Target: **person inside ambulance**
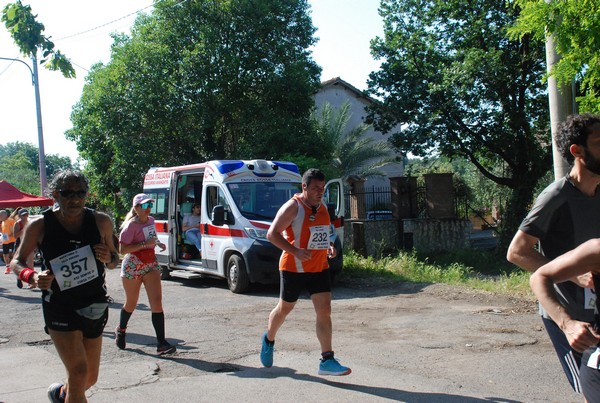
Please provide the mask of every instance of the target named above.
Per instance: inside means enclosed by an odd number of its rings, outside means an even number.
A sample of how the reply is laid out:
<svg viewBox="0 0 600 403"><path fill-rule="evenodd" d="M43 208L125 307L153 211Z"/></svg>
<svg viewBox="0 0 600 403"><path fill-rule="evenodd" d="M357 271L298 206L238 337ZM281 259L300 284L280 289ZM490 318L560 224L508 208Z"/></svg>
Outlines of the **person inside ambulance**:
<svg viewBox="0 0 600 403"><path fill-rule="evenodd" d="M182 225L182 229L185 233L186 240L191 241L196 247L201 254L201 235L200 231L201 219L201 203L194 203L192 209L192 213L184 216Z"/></svg>

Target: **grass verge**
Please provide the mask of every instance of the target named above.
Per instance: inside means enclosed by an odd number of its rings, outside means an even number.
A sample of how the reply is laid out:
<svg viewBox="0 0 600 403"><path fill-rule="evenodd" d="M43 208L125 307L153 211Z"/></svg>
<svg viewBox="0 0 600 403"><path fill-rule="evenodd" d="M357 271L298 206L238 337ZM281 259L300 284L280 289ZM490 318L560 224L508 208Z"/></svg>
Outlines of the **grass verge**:
<svg viewBox="0 0 600 403"><path fill-rule="evenodd" d="M401 252L397 255L375 259L371 257L366 258L351 252L344 253L344 274L357 278L373 276L392 278L401 281L420 283L440 283L466 286L472 288L491 292L515 295L529 299L535 298L529 287L529 273L507 262L504 258L489 252L474 250L459 251L433 255L423 256L413 252Z"/></svg>

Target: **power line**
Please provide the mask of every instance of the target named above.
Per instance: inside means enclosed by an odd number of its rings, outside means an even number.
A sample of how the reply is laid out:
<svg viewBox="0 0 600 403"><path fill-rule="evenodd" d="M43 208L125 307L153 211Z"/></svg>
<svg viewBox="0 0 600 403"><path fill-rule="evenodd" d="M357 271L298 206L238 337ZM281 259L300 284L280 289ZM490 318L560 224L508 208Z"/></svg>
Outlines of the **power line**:
<svg viewBox="0 0 600 403"><path fill-rule="evenodd" d="M133 15L136 15L145 10L165 0L157 0L151 4L136 11L128 14L124 16L103 24L77 33L56 39L57 41L67 39L85 34L115 23L119 21L127 18ZM172 7L178 6L188 0L182 0L171 6Z"/></svg>
<svg viewBox="0 0 600 403"><path fill-rule="evenodd" d="M123 16L111 21L89 29L74 34L68 35L55 40L58 41L75 37L97 30L106 26L110 25L134 15L136 15L141 12L149 8L154 6L154 3L136 11ZM12 66L13 62L10 62L7 67L0 71L0 77ZM90 71L74 62L70 62L74 65L88 72ZM161 0L156 3L163 1Z"/></svg>
<svg viewBox="0 0 600 403"><path fill-rule="evenodd" d="M77 33L60 38L56 39L56 41L67 39L82 35L99 29L112 24L129 17L133 15L136 15L144 10L154 6L154 2L153 4L147 6L141 9L134 12L128 14L124 16L103 24Z"/></svg>
<svg viewBox="0 0 600 403"><path fill-rule="evenodd" d="M108 22L92 28L73 34L62 37L54 40L58 41L73 38L97 30L115 23L137 14L153 6L165 0L156 0L151 4L136 11ZM0 72L0 76L4 74L11 66L12 61L7 67ZM72 64L88 72L89 70L71 61ZM171 6L172 7L177 6L189 0L182 0Z"/></svg>
<svg viewBox="0 0 600 403"><path fill-rule="evenodd" d="M0 76L4 74L12 65L14 62L14 60L10 61L10 62L6 68L1 71L0 72ZM13 59L17 59L15 58L17 57L13 58Z"/></svg>
<svg viewBox="0 0 600 403"><path fill-rule="evenodd" d="M87 72L88 74L89 72L89 70L78 64L72 61L71 60L71 64Z"/></svg>

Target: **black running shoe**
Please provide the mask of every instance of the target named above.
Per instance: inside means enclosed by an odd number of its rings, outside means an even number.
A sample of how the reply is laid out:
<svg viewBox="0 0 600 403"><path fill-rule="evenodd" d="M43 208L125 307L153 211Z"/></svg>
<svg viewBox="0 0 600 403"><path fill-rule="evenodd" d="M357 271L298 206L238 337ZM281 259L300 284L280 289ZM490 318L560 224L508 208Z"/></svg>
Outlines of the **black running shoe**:
<svg viewBox="0 0 600 403"><path fill-rule="evenodd" d="M125 330L121 330L118 326L115 331L115 342L118 348L122 350L126 348L126 334Z"/></svg>
<svg viewBox="0 0 600 403"><path fill-rule="evenodd" d="M62 389L63 385L62 383L54 383L48 387L48 397L50 402L55 403L64 403L66 398L65 393Z"/></svg>
<svg viewBox="0 0 600 403"><path fill-rule="evenodd" d="M176 346L171 345L171 344L166 341L162 342L160 342L157 347L157 354L160 355L171 354L175 352L176 352Z"/></svg>

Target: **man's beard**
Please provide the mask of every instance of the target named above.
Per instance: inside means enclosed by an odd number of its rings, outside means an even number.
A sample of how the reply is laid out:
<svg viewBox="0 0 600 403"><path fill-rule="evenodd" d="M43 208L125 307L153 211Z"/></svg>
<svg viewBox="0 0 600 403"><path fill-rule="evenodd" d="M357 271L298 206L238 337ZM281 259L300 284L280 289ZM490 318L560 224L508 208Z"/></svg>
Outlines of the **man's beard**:
<svg viewBox="0 0 600 403"><path fill-rule="evenodd" d="M595 174L600 176L600 159L593 157L589 151L590 150L585 149L585 154L584 161L586 169Z"/></svg>

